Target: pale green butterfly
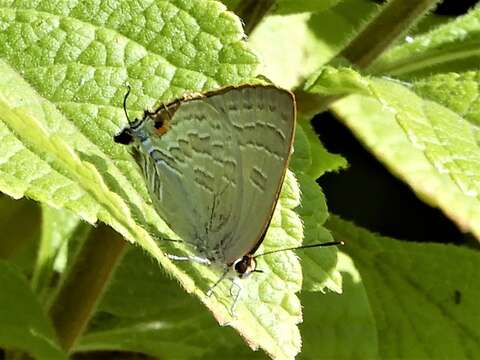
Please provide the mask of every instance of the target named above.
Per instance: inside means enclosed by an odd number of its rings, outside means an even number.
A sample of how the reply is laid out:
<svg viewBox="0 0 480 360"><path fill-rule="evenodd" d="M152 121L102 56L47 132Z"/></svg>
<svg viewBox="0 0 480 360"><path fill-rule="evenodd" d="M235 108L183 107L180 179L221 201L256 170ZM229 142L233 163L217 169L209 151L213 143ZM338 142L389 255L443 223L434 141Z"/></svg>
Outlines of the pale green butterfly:
<svg viewBox="0 0 480 360"><path fill-rule="evenodd" d="M214 286L232 269L239 277L245 277L256 270L255 252L264 238L275 208L291 154L295 128L296 114L295 99L291 92L269 85L246 85L227 87L207 93L191 95L162 106L153 112L145 111L143 117L132 122L114 138L117 143L132 144L134 157L141 169L156 211L173 231L196 249L198 256L189 257L201 262L217 264L225 268L224 274ZM326 246L339 243L325 243L312 246ZM173 259L184 259L173 255Z"/></svg>

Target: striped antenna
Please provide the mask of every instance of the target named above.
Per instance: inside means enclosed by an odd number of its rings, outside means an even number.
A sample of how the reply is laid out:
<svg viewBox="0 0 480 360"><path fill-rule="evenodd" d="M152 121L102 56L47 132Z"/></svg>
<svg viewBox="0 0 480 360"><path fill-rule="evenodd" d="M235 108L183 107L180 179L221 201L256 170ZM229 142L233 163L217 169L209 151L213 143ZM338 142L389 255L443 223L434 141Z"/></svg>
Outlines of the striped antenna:
<svg viewBox="0 0 480 360"><path fill-rule="evenodd" d="M292 250L297 250L309 248L322 247L333 246L340 245L344 245L344 242L340 241L332 241L334 242L329 242L312 244L295 247L279 249L266 252L259 254L254 256L255 259L262 256L269 255L275 253Z"/></svg>

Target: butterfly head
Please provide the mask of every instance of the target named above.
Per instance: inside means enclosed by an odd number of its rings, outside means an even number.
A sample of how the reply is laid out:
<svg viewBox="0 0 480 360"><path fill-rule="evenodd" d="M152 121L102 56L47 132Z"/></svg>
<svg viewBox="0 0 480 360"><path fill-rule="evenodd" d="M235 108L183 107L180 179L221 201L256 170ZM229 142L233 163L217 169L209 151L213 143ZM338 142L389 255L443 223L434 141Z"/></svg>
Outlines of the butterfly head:
<svg viewBox="0 0 480 360"><path fill-rule="evenodd" d="M124 112L129 124L128 126L124 128L121 132L114 136L114 142L125 145L129 145L133 143L135 139L142 141L148 138L155 137L159 137L166 133L170 128L170 121L173 113L179 105L175 103L170 107L163 105L160 108L153 112L145 111L143 117L143 118L131 120L128 115L126 107L127 100L131 90L130 86L127 86L127 92L124 96L123 105Z"/></svg>
<svg viewBox="0 0 480 360"><path fill-rule="evenodd" d="M115 142L120 144L127 145L131 144L133 141L133 136L129 127L126 127L118 134L114 136L114 140Z"/></svg>
<svg viewBox="0 0 480 360"><path fill-rule="evenodd" d="M333 241L331 242L310 244L296 247L280 249L270 251L255 255L247 254L240 258L235 261L231 266L235 271L240 278L244 278L248 277L251 273L256 272L261 273L264 271L256 269L257 265L256 258L276 253L281 252L292 250L297 250L316 247L323 247L330 246L343 245L343 242L339 241Z"/></svg>
<svg viewBox="0 0 480 360"><path fill-rule="evenodd" d="M245 255L241 258L237 259L231 266L235 271L239 278L244 278L248 277L251 273L256 272L262 272L261 270L257 270L256 268L257 264L255 259L252 255L249 254Z"/></svg>

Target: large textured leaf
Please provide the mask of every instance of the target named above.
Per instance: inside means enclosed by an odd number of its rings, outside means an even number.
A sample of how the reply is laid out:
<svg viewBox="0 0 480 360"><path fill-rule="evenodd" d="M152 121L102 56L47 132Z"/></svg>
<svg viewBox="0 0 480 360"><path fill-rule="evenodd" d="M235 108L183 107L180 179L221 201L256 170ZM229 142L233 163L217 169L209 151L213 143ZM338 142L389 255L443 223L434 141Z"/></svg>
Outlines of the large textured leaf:
<svg viewBox="0 0 480 360"><path fill-rule="evenodd" d="M221 270L197 264L170 262L160 249L177 254L191 251L158 240L163 235L172 236L152 207L142 177L126 148L113 142L112 137L127 123L121 108L127 82L133 88L129 101L130 110L140 111L187 92L208 90L224 85L249 81L256 75L257 59L244 43L240 20L217 1L145 1L131 2L126 0L113 3L93 1L71 2L3 2L0 11L0 190L16 198L27 196L55 208L66 208L90 223L100 220L110 225L129 240L139 244L158 260L167 271L176 278L187 291L195 293L210 309L221 323L227 323L240 331L252 347L262 347L273 356L291 358L298 352L301 344L296 324L302 319L300 305L295 293L301 286L301 267L293 254L279 254L263 259L259 265L266 273L247 281L233 320L230 314L232 300L229 281L224 281L215 291L215 295L209 298L204 294L211 284L218 279ZM301 222L292 209L299 204L298 188L293 177L289 176L273 222L265 243L265 248L298 244L301 240L302 230Z"/></svg>
<svg viewBox="0 0 480 360"><path fill-rule="evenodd" d="M67 359L67 356L61 350L56 341L55 333L51 324L48 320L30 287L26 279L22 276L18 270L6 262L0 261L0 310L0 347L9 350L21 350L31 355L40 360L54 360Z"/></svg>
<svg viewBox="0 0 480 360"><path fill-rule="evenodd" d="M477 275L480 270L480 254L475 250L455 246L432 243L422 243L404 242L376 235L336 217L331 217L326 225L337 239L345 242L344 250L352 258L364 285L376 328L378 358L383 359L440 359L470 359L480 352L480 331L478 326L480 319L478 304L480 289ZM354 312L344 313L345 317L340 322L357 325ZM375 345L370 332L368 336L371 346ZM339 341L338 346L344 345Z"/></svg>
<svg viewBox="0 0 480 360"><path fill-rule="evenodd" d="M465 118L437 102L420 97L405 84L388 79L363 77L349 69L336 70L326 67L309 85L311 91L332 95L350 93L363 95L344 99L334 105L334 109L363 142L396 174L407 182L419 196L432 205L440 208L465 231L471 231L480 239L480 151L475 132L475 126Z"/></svg>
<svg viewBox="0 0 480 360"><path fill-rule="evenodd" d="M447 107L464 118L472 124L472 128L477 132L480 125L480 71L469 71L462 73L451 73L439 74L424 78L413 83L415 91L421 96L437 102Z"/></svg>

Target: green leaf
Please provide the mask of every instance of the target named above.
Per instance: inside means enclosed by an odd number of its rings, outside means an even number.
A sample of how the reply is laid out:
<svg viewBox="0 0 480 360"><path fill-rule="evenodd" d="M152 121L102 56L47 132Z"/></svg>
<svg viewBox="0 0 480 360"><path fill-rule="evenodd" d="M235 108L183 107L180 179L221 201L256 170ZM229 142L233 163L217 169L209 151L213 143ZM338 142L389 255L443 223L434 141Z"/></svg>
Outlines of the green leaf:
<svg viewBox="0 0 480 360"><path fill-rule="evenodd" d="M322 146L317 137L309 126L297 126L295 149L291 165L294 170L300 186L301 196L301 204L296 210L304 225L304 244L315 244L334 241L331 234L323 225L328 217L328 211L325 198L319 186L315 181L317 172L316 165L324 160L326 164L333 164L337 160L336 156L328 153ZM314 249L310 248L295 251L301 257L304 276L302 290L307 291L322 291L326 288L337 293L342 293L342 282L341 276L337 269L337 249L332 247ZM307 131L311 133L311 138L307 138ZM333 166L339 166L340 160ZM307 173L314 173L313 178ZM343 159L339 155L338 159ZM313 152L319 149L323 150ZM329 162L332 158L334 161Z"/></svg>
<svg viewBox="0 0 480 360"><path fill-rule="evenodd" d="M417 78L443 72L462 72L470 70L477 70L480 59L480 50L478 46L480 39L480 8L476 7L467 14L442 26L436 28L425 34L413 38L407 37L404 43L393 48L382 56L368 71L376 73L387 74L398 77L407 78Z"/></svg>
<svg viewBox="0 0 480 360"><path fill-rule="evenodd" d="M40 241L36 263L32 279L32 287L40 297L46 296L52 285L51 283L55 273L62 273L66 266L68 259L69 247L86 238L92 228L86 223L81 221L80 218L67 210L55 209L42 205L42 235Z"/></svg>
<svg viewBox="0 0 480 360"><path fill-rule="evenodd" d="M365 95L345 98L332 106L346 124L391 171L409 184L419 196L430 204L439 207L464 230L472 232L480 238L480 166L480 153L473 126L461 116L436 102L419 97L405 84L387 79L362 77L350 69L335 70L328 68L309 83L311 91L328 95L346 92Z"/></svg>
<svg viewBox="0 0 480 360"><path fill-rule="evenodd" d="M297 125L295 133L294 146L294 150L291 156L289 164L289 168L295 172L306 171L312 167L312 155L310 145L307 137L304 131L297 121Z"/></svg>
<svg viewBox="0 0 480 360"><path fill-rule="evenodd" d="M301 287L301 268L293 254L276 254L258 261L265 274L248 283L242 294L246 294L238 303L235 320L230 315L232 300L229 280L220 284L210 299L204 293L220 276L222 269L184 262L170 262L162 252L192 254L185 246L156 241L162 236L173 237L152 206L142 177L126 147L114 143L112 138L127 123L122 107L127 82L133 87L129 102L137 112L188 92L209 90L224 85L251 81L256 74L258 60L245 44L240 20L216 1L141 1L134 4L125 0L111 3L91 1L76 3L62 1L54 3L29 1L7 4L0 10L0 157L0 190L16 198L26 196L53 207L66 209L90 223L100 220L110 225L127 239L140 245L159 261L169 274L175 277L188 292L193 293L212 311L219 322L228 324L238 330L253 348L261 347L275 358L291 358L299 351L301 342L296 324L301 321L301 307L295 294ZM293 210L299 203L298 187L293 177L289 176L264 245L267 250L301 243L302 224Z"/></svg>
<svg viewBox="0 0 480 360"><path fill-rule="evenodd" d="M317 72L305 83L305 90L315 93L333 95L344 95L354 93L365 95L369 95L368 84L368 80L363 78L361 74L350 68L335 68L328 66L322 68Z"/></svg>
<svg viewBox="0 0 480 360"><path fill-rule="evenodd" d="M312 291L324 291L325 288L338 293L342 293L342 278L337 268L337 248L333 247L311 248L296 251L302 260L302 266L304 274L303 290ZM330 242L334 240L330 232L323 226L329 215L328 212L325 198L320 188L316 182L308 176L298 172L297 177L300 184L302 196L302 204L297 210L303 221L305 229L304 244L316 244L326 242Z"/></svg>
<svg viewBox="0 0 480 360"><path fill-rule="evenodd" d="M377 7L369 1L359 0L344 0L334 7L319 13L310 12L285 16L277 15L269 16L262 21L249 38L249 43L263 61L262 73L277 85L287 88L293 88L298 86L322 64L326 63L342 48L358 29L363 26L363 22L376 12Z"/></svg>
<svg viewBox="0 0 480 360"><path fill-rule="evenodd" d="M40 360L46 360L67 359L67 356L61 350L56 341L55 334L52 326L43 312L43 310L32 292L26 279L12 266L4 261L0 261L0 310L0 347L5 349L26 352Z"/></svg>
<svg viewBox="0 0 480 360"><path fill-rule="evenodd" d="M184 294L173 280L161 274L157 263L138 249L131 248L125 256L118 268L108 290L99 306L100 311L87 332L75 349L76 352L116 350L141 352L155 357L196 358L266 358L262 353L253 353L231 329L219 327L211 315L202 310L202 304L193 297Z"/></svg>
<svg viewBox="0 0 480 360"><path fill-rule="evenodd" d="M301 118L296 129L295 140L295 149L290 162L290 168L296 172L302 172L314 179L318 178L326 172L333 171L338 171L346 168L348 164L345 158L340 155L329 153L323 145L309 122Z"/></svg>
<svg viewBox="0 0 480 360"><path fill-rule="evenodd" d="M415 92L421 96L428 99L439 103L447 107L464 118L472 124L474 129L480 125L480 99L479 101L480 74L477 70L463 73L453 73L439 74L424 78L413 83Z"/></svg>
<svg viewBox="0 0 480 360"><path fill-rule="evenodd" d="M330 359L380 359L378 352L378 338L376 325L365 288L359 273L351 259L342 252L338 252L338 269L342 274L343 295L332 293L321 294L313 292L302 292L301 301L304 308L304 321L300 327L303 341L302 351L298 359L313 359L317 358Z"/></svg>
<svg viewBox="0 0 480 360"><path fill-rule="evenodd" d="M476 274L480 271L480 254L476 250L450 245L431 243L408 243L376 235L336 217L331 217L327 224L336 239L345 241L344 250L353 260L365 287L377 330L379 358L437 359L442 358L465 359L480 352L480 339L478 299L480 295L480 288ZM343 319L348 324L354 319Z"/></svg>

